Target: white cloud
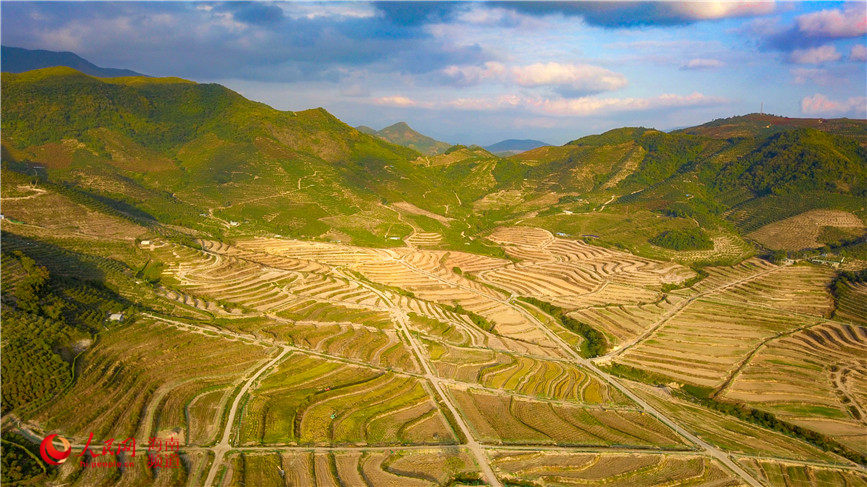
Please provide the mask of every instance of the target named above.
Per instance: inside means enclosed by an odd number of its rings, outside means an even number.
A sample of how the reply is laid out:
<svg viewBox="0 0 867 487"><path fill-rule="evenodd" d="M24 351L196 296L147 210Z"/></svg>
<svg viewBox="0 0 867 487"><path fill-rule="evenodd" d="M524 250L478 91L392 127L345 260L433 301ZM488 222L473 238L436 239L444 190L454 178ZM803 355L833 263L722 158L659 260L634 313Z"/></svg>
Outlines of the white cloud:
<svg viewBox="0 0 867 487"><path fill-rule="evenodd" d="M776 3L772 0L766 1L742 2L736 2L730 1L675 2L671 2L670 6L673 11L680 13L689 18L697 20L710 20L737 17L743 17L773 13L776 7Z"/></svg>
<svg viewBox="0 0 867 487"><path fill-rule="evenodd" d="M867 61L867 46L861 44L857 44L852 47L850 54L850 59L854 61Z"/></svg>
<svg viewBox="0 0 867 487"><path fill-rule="evenodd" d="M464 85L469 85L476 84L482 81L490 79L500 80L506 75L507 71L505 66L498 62L488 62L481 66L462 66L452 65L445 68L442 72L454 80L458 83Z"/></svg>
<svg viewBox="0 0 867 487"><path fill-rule="evenodd" d="M390 106L403 107L410 107L419 106L419 103L416 101L407 97L400 95L393 95L391 96L380 97L374 99L373 102L378 105Z"/></svg>
<svg viewBox="0 0 867 487"><path fill-rule="evenodd" d="M532 106L540 112L552 115L569 116L582 116L621 111L640 111L654 109L672 108L713 105L723 103L724 99L716 97L711 97L697 92L689 95L665 94L648 98L610 98L584 97L573 99L557 99L553 100L547 99L537 101Z"/></svg>
<svg viewBox="0 0 867 487"><path fill-rule="evenodd" d="M462 85L473 85L488 80L530 88L548 86L557 88L565 93L587 93L617 90L625 86L627 81L624 75L601 67L584 64L574 64L550 62L510 67L498 62L489 62L481 66L448 66L442 73Z"/></svg>
<svg viewBox="0 0 867 487"><path fill-rule="evenodd" d="M806 97L802 99L801 104L802 113L813 115L840 115L850 113L860 118L867 118L867 97L852 97L845 100L838 101L832 100L822 94L816 94L811 97Z"/></svg>
<svg viewBox="0 0 867 487"><path fill-rule="evenodd" d="M796 21L800 31L810 36L840 38L855 37L867 34L867 9L862 2L855 2L856 5L842 9L831 9L805 14L798 17Z"/></svg>
<svg viewBox="0 0 867 487"><path fill-rule="evenodd" d="M583 64L562 64L554 62L533 64L526 66L513 68L512 73L517 84L526 87L549 86L557 86L571 90L587 92L614 91L623 87L628 83L625 76L601 67Z"/></svg>
<svg viewBox="0 0 867 487"><path fill-rule="evenodd" d="M444 103L447 108L482 111L492 111L512 109L524 109L533 113L554 116L586 116L616 112L714 105L726 102L723 98L708 96L697 92L689 95L664 94L654 97L643 98L625 97L627 98L589 96L576 98L550 98L534 96L506 95L494 98L461 98Z"/></svg>
<svg viewBox="0 0 867 487"><path fill-rule="evenodd" d="M790 55L790 60L795 63L802 64L820 64L839 60L842 56L836 49L834 45L830 44L814 48L794 50Z"/></svg>
<svg viewBox="0 0 867 487"><path fill-rule="evenodd" d="M283 12L287 17L295 19L303 18L307 19L326 18L348 18L361 19L374 17L377 13L374 6L366 3L342 2L332 4L323 2L310 3L292 2L277 2L276 4Z"/></svg>
<svg viewBox="0 0 867 487"><path fill-rule="evenodd" d="M682 66L685 69L713 69L723 67L725 64L721 61L716 59L704 58L696 58L690 60Z"/></svg>

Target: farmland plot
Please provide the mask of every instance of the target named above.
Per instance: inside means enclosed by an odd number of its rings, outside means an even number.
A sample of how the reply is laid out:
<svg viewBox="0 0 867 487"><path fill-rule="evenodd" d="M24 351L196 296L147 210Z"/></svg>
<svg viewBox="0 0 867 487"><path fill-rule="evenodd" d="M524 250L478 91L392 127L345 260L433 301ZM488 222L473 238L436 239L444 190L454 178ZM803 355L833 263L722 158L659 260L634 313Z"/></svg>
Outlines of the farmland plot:
<svg viewBox="0 0 867 487"><path fill-rule="evenodd" d="M616 445L649 448L664 448L673 449L685 447L677 435L652 417L637 410L597 407L587 408L565 404L522 399L506 395L485 393L453 388L451 392L465 417L480 439L486 442L506 444L530 444L604 446Z"/></svg>
<svg viewBox="0 0 867 487"><path fill-rule="evenodd" d="M61 427L70 437L84 441L92 430L95 436L115 437L146 436L152 432L154 418L162 418L158 428L183 428L184 404L204 389L217 385L230 385L238 382L248 370L268 358L268 349L239 341L185 332L150 319L141 318L132 324L104 332L92 351L86 355L74 386L58 400L46 406L37 417L49 428ZM93 404L103 404L100 408L87 407ZM211 418L193 418L204 421ZM172 432L182 437L182 433Z"/></svg>
<svg viewBox="0 0 867 487"><path fill-rule="evenodd" d="M737 486L742 484L715 462L705 457L693 455L674 454L618 453L609 454L541 452L499 452L494 455L493 465L505 480L516 482L532 482L539 485L564 486L579 485L605 485L627 487L669 485L698 486Z"/></svg>
<svg viewBox="0 0 867 487"><path fill-rule="evenodd" d="M777 432L765 429L722 413L708 409L676 397L669 392L667 388L654 387L634 382L627 382L629 388L652 405L703 439L731 453L815 461L846 464L843 459L804 442Z"/></svg>
<svg viewBox="0 0 867 487"><path fill-rule="evenodd" d="M628 365L653 371L683 382L712 387L720 386L732 371L763 341L774 336L811 323L768 308L722 303L707 299L698 299L670 319L646 339L624 352L616 361Z"/></svg>
<svg viewBox="0 0 867 487"><path fill-rule="evenodd" d="M500 227L490 236L491 240L502 244L506 251L518 258L527 261L505 267L501 270L497 270L481 273L481 277L488 279L493 283L529 296L542 298L549 288L567 291L551 294L583 294L595 288L604 281L609 281L637 286L659 286L663 284L680 282L694 275L693 271L679 264L656 261L635 256L626 252L611 250L586 244L578 241L558 238L541 229L521 227L505 228ZM545 287L548 280L551 287Z"/></svg>
<svg viewBox="0 0 867 487"><path fill-rule="evenodd" d="M797 313L829 317L833 309L833 300L828 290L835 273L830 267L805 264L784 267L775 272L731 287L711 295L721 299L755 305L767 306Z"/></svg>
<svg viewBox="0 0 867 487"><path fill-rule="evenodd" d="M855 284L857 283L849 283L841 287L836 309L834 315L835 319L863 326L867 326L867 283Z"/></svg>
<svg viewBox="0 0 867 487"><path fill-rule="evenodd" d="M767 485L771 487L794 487L831 486L843 486L862 487L867 486L867 475L854 469L833 469L800 464L788 464L784 462L764 461L756 459L741 459L739 463Z"/></svg>
<svg viewBox="0 0 867 487"><path fill-rule="evenodd" d="M685 298L677 295L668 295L663 299L650 303L634 305L623 305L593 306L576 309L567 315L607 334L612 340L614 346L634 339L649 329L674 307L682 304Z"/></svg>
<svg viewBox="0 0 867 487"><path fill-rule="evenodd" d="M390 486L430 487L452 485L459 481L479 482L475 464L467 452L458 448L429 448L410 450L372 451L354 450L326 452L256 453L243 453L243 462L237 460L231 476L239 481L239 485L280 485L322 487L365 487L381 485Z"/></svg>
<svg viewBox="0 0 867 487"><path fill-rule="evenodd" d="M285 360L252 391L241 421L241 444L393 444L410 443L433 444L454 442L454 437L450 427L423 385L415 378L320 359L299 354L294 354Z"/></svg>
<svg viewBox="0 0 867 487"><path fill-rule="evenodd" d="M867 451L867 375L867 328L835 323L824 323L769 342L752 358L724 392L724 397L749 403L757 407L769 410L782 419L805 426L828 435L858 450Z"/></svg>
<svg viewBox="0 0 867 487"><path fill-rule="evenodd" d="M508 390L524 395L597 404L627 404L628 400L617 390L601 382L598 378L577 366L564 362L536 359L528 357L507 355L509 361L484 368L478 372L477 382L485 387Z"/></svg>

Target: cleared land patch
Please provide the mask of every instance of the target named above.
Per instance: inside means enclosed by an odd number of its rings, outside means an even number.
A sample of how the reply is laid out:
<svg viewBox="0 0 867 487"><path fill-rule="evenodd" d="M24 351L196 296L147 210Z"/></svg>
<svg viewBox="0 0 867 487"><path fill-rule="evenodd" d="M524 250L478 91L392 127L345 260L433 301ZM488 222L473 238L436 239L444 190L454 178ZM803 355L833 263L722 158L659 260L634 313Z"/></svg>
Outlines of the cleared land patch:
<svg viewBox="0 0 867 487"><path fill-rule="evenodd" d="M747 235L770 249L789 250L798 250L806 248L816 248L823 244L818 240L823 227L834 227L850 231L854 237L864 233L864 222L852 213L839 210L823 210L815 209L766 225Z"/></svg>

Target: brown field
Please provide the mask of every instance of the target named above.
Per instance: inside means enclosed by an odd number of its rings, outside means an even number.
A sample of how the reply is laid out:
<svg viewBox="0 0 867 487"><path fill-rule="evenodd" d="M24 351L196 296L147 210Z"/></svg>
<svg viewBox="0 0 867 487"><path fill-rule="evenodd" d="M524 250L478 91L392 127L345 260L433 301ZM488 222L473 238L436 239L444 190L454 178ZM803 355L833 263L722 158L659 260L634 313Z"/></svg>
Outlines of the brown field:
<svg viewBox="0 0 867 487"><path fill-rule="evenodd" d="M838 210L810 210L810 211L766 225L747 235L752 239L771 249L790 250L796 250L819 247L823 244L817 240L823 227L829 226L844 229L852 232L854 237L864 233L864 222L852 213Z"/></svg>
<svg viewBox="0 0 867 487"><path fill-rule="evenodd" d="M867 486L867 473L853 469L832 469L796 463L765 461L754 459L741 459L739 463L753 473L761 481L770 487L802 487L825 486L843 486L862 487Z"/></svg>
<svg viewBox="0 0 867 487"><path fill-rule="evenodd" d="M716 298L754 305L770 307L801 314L814 315L821 317L830 317L833 310L833 299L828 289L835 272L831 267L808 264L802 264L783 267L773 273L733 286L712 294Z"/></svg>
<svg viewBox="0 0 867 487"><path fill-rule="evenodd" d="M453 388L451 392L459 405L462 413L482 441L500 444L531 444L599 446L612 445L639 447L672 448L683 447L683 444L673 432L650 416L635 410L598 407L586 408L558 403L521 399L506 395L485 393Z"/></svg>
<svg viewBox="0 0 867 487"><path fill-rule="evenodd" d="M579 485L642 486L676 485L689 486L737 486L742 484L715 462L700 456L690 455L631 453L608 454L543 452L499 452L494 455L493 465L505 479L526 482L532 482L536 485L565 486Z"/></svg>
<svg viewBox="0 0 867 487"><path fill-rule="evenodd" d="M848 322L862 326L867 326L867 284L850 284L844 286L840 291L840 295L834 315L834 319Z"/></svg>
<svg viewBox="0 0 867 487"><path fill-rule="evenodd" d="M730 453L799 460L809 460L821 462L837 463L844 465L849 464L844 459L804 442L774 431L768 430L725 414L705 408L691 402L675 397L669 389L650 386L635 382L628 382L629 387L652 405L663 411L703 439Z"/></svg>
<svg viewBox="0 0 867 487"><path fill-rule="evenodd" d="M772 412L781 419L805 426L833 437L838 441L863 452L867 452L867 343L867 331L864 327L840 324L824 323L769 342L755 354L724 392L724 398L742 401Z"/></svg>
<svg viewBox="0 0 867 487"><path fill-rule="evenodd" d="M617 362L679 382L720 389L720 398L739 400L863 451L867 397L864 329L857 325L865 308L861 284L844 288L835 305L827 290L834 271L813 265L776 266L759 259L705 270L709 275L688 289L668 289L696 275L691 268L557 237L542 229L498 228L490 235L515 261L435 249L439 236L414 232L406 247L379 249L274 238L242 238L231 244L203 239L197 248L153 235L130 256L106 246L92 249L128 263L130 270L119 269L137 286L149 285L131 276L148 262L162 269L151 300L162 310L179 310L176 318L139 314L127 325L103 334L79 365L78 379L62 400L43 408L28 426L44 431L55 428L78 443L89 430L97 435L176 436L184 444L187 469L155 473L157 485L360 485L476 485L491 466L500 481L546 485L741 485L716 451L734 455L756 476L766 480L780 461L814 463L785 466L788 477L837 478L854 484L848 461L805 443L698 406L660 389L629 382L628 387L648 404L630 399L610 376L574 354L585 338L517 297L535 297L604 333L613 350L596 363ZM144 468L79 472L67 465L59 478L72 485L143 484L152 477ZM130 235L84 225L72 230L81 249L100 231L120 242ZM660 420L661 415L713 445L699 447ZM19 205L51 195L25 185L16 189ZM21 270L6 267L3 286L15 286ZM54 230L33 226L42 236ZM96 410L82 404L110 404Z"/></svg>
<svg viewBox="0 0 867 487"><path fill-rule="evenodd" d="M680 311L647 338L622 354L617 361L631 366L653 371L682 382L712 387L720 386L739 364L763 341L812 322L801 318L794 318L787 314L768 308L719 302L709 299L699 299Z"/></svg>
<svg viewBox="0 0 867 487"><path fill-rule="evenodd" d="M150 319L143 319L135 323L102 335L92 351L82 363L79 379L63 397L50 404L39 413L37 420L46 428L61 428L68 437L84 442L91 431L96 436L116 437L147 436L158 431L169 431L183 442L185 422L184 405L204 390L216 386L236 385L251 367L261 366L269 351L258 345L188 332ZM204 411L205 418L193 417L192 421L211 421L213 416Z"/></svg>
<svg viewBox="0 0 867 487"><path fill-rule="evenodd" d="M244 453L234 459L230 475L233 481L228 485L338 487L400 486L424 487L454 485L456 479L477 479L478 475L472 457L459 448L440 449L430 448L412 450L374 451L354 450L326 452Z"/></svg>

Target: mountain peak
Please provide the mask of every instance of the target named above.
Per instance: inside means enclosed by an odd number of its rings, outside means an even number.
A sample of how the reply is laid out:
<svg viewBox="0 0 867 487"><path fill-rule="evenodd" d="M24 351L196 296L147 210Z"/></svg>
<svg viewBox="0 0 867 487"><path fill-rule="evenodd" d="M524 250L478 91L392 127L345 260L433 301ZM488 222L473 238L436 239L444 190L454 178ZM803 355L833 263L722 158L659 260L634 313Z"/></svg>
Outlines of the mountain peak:
<svg viewBox="0 0 867 487"><path fill-rule="evenodd" d="M450 144L433 139L418 132L411 128L406 122L400 121L384 128L378 131L366 126L359 126L355 128L364 133L376 136L388 142L410 148L419 152L425 155L434 155L441 154L450 147Z"/></svg>

